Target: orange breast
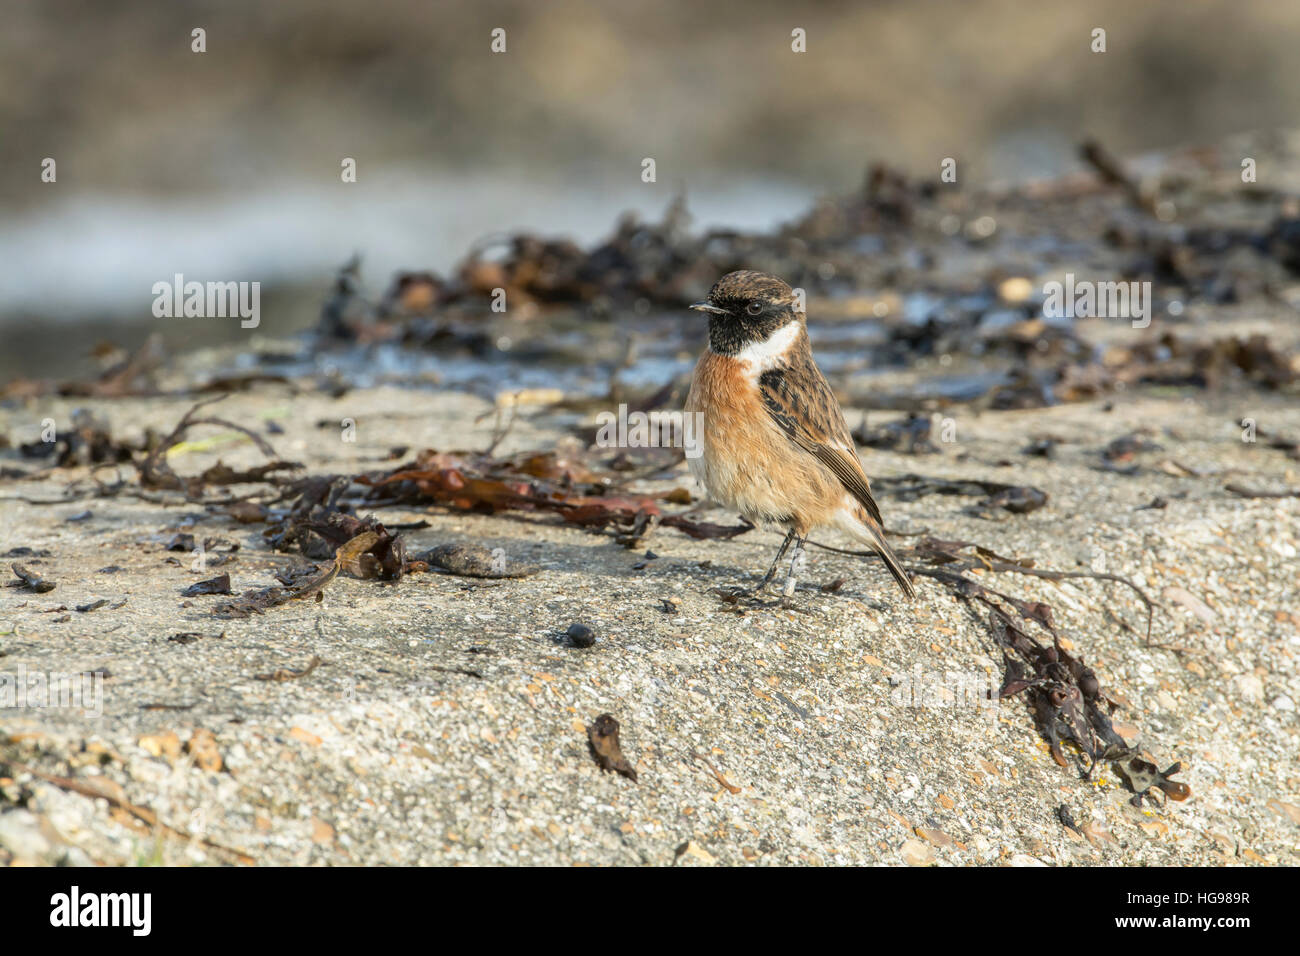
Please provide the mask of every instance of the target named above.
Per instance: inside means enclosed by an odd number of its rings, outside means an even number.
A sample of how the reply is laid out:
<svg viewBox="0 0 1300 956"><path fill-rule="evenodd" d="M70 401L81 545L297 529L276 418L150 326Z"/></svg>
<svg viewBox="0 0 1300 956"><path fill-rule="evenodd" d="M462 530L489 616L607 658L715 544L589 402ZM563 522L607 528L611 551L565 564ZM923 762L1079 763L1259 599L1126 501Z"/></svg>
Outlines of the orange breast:
<svg viewBox="0 0 1300 956"><path fill-rule="evenodd" d="M687 459L692 472L717 502L760 524L784 524L792 521L802 532L830 520L830 515L842 505L843 489L825 467L791 442L769 415L746 363L707 351L697 364L685 408L688 413L700 413L701 455Z"/></svg>

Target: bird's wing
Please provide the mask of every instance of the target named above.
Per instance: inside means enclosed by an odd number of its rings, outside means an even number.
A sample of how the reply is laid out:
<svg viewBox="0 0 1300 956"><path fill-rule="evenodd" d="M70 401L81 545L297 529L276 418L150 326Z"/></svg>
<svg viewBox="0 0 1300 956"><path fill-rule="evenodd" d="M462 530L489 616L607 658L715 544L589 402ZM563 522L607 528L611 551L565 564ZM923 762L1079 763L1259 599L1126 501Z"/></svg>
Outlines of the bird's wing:
<svg viewBox="0 0 1300 956"><path fill-rule="evenodd" d="M768 413L794 444L826 466L878 524L882 524L881 515L872 495L867 477L862 469L847 426L834 394L807 351L784 364L763 372L759 380L760 393Z"/></svg>

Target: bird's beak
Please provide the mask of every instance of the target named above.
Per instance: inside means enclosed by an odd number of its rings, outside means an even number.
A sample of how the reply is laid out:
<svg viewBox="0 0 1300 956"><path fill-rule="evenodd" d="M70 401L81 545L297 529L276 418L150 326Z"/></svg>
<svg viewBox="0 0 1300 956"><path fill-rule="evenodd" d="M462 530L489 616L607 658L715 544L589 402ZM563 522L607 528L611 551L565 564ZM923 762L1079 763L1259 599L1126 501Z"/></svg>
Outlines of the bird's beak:
<svg viewBox="0 0 1300 956"><path fill-rule="evenodd" d="M689 309L717 314L727 314L727 310L713 305L706 301L700 301L689 306Z"/></svg>

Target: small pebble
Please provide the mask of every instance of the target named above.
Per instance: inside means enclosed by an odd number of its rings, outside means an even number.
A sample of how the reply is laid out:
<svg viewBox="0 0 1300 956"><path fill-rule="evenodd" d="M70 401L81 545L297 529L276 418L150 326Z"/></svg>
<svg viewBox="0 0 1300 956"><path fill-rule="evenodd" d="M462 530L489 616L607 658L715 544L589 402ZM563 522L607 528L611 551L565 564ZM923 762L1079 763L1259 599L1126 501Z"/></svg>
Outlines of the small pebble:
<svg viewBox="0 0 1300 956"><path fill-rule="evenodd" d="M177 533L166 546L166 550L171 551L182 551L187 552L195 550L195 539L193 535L188 533Z"/></svg>
<svg viewBox="0 0 1300 956"><path fill-rule="evenodd" d="M1292 712L1295 710L1295 703L1292 698L1286 695L1281 695L1272 702L1272 706L1279 711Z"/></svg>
<svg viewBox="0 0 1300 956"><path fill-rule="evenodd" d="M569 626L566 633L572 646L579 648L587 648L593 646L596 641L596 635L593 629L584 624L575 622Z"/></svg>
<svg viewBox="0 0 1300 956"><path fill-rule="evenodd" d="M927 866L935 860L935 853L933 849L917 840L910 839L905 841L900 850L900 854L904 862L911 866Z"/></svg>

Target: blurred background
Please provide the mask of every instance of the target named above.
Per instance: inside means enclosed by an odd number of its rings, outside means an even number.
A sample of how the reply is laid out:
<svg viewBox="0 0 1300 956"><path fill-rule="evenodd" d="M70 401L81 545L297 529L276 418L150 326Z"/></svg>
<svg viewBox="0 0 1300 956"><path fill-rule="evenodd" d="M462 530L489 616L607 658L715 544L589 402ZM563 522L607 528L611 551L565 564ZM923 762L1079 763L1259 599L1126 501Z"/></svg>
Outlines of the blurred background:
<svg viewBox="0 0 1300 956"><path fill-rule="evenodd" d="M1120 156L1295 123L1300 78L1300 4L1270 0L1035 3L1008 0L828 2L805 6L766 1L628 0L619 3L398 0L154 0L6 0L0 38L0 318L6 356L0 375L56 370L103 338L135 339L159 324L150 315L152 283L183 273L188 279L262 281L262 332L289 331L314 322L335 268L356 252L376 287L398 269L448 270L485 235L523 229L590 242L607 234L625 209L656 219L683 192L695 226L770 227L804 212L816 197L855 189L869 163L882 161L910 177L936 177L942 157L957 158L962 185L1058 175L1078 168L1077 145L1088 134ZM164 323L171 339L239 334L237 323ZM358 183L340 182L342 158L357 159ZM1089 51L1094 27L1106 29L1108 53ZM807 53L791 53L791 29L806 29ZM490 53L490 31L506 30L507 53ZM191 30L206 29L206 54L191 53ZM642 158L656 159L657 183L641 182ZM57 161L57 183L40 181L45 156Z"/></svg>

